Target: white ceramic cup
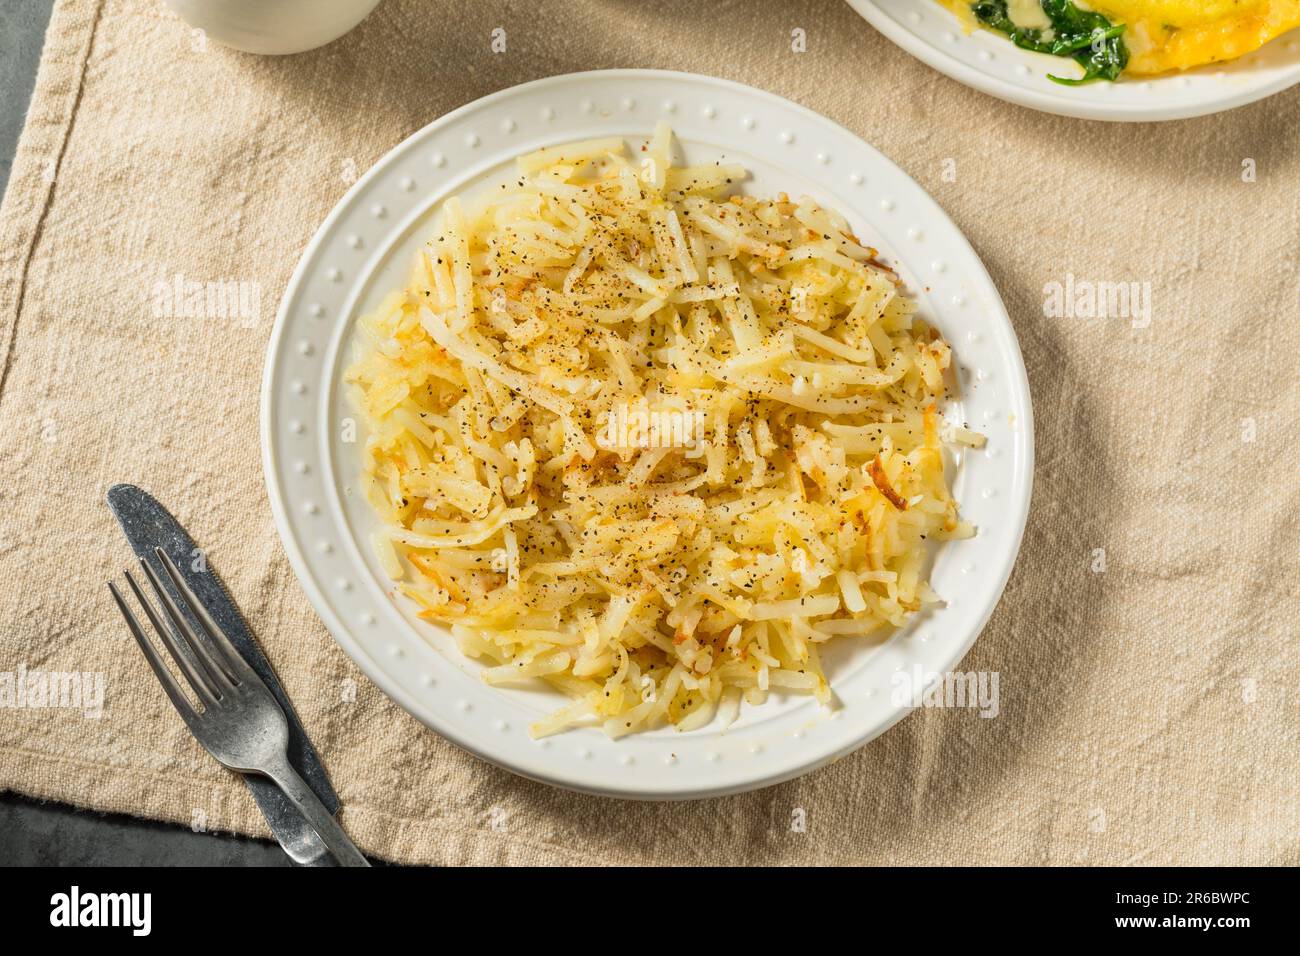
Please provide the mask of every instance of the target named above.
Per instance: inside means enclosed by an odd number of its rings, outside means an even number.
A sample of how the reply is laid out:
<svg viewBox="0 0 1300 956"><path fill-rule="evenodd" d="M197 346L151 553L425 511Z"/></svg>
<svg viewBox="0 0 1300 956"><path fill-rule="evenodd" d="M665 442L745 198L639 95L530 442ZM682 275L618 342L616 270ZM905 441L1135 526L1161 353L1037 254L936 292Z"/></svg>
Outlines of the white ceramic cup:
<svg viewBox="0 0 1300 956"><path fill-rule="evenodd" d="M227 46L250 53L279 55L303 52L331 42L351 30L374 9L380 0L164 0L174 11L191 26L204 32L210 39Z"/></svg>

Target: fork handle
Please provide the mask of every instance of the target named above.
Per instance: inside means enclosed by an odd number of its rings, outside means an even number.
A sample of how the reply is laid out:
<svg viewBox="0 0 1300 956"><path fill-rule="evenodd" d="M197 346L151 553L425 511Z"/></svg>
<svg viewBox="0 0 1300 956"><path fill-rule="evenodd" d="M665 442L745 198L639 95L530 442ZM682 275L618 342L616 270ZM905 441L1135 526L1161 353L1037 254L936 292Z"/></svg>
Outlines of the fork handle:
<svg viewBox="0 0 1300 956"><path fill-rule="evenodd" d="M260 769L263 774L276 783L316 832L335 859L343 866L367 867L371 865L349 838L310 787L284 757L275 763Z"/></svg>

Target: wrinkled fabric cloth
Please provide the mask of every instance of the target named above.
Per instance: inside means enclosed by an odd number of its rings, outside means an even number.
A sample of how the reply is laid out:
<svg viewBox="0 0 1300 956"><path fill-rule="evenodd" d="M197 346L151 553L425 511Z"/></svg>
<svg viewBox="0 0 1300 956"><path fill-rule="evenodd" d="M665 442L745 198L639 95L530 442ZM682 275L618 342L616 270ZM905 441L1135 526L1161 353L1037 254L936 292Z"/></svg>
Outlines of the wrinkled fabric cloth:
<svg viewBox="0 0 1300 956"><path fill-rule="evenodd" d="M0 707L0 788L87 807L263 836L269 834L246 788L205 754L176 717L112 606L103 583L128 564L129 552L102 499L111 483L131 480L162 499L197 538L241 604L325 761L344 806L342 822L365 852L393 860L431 863L1300 864L1297 786L1300 588L1300 377L1300 259L1300 90L1202 120L1140 125L1079 122L1013 107L942 77L886 41L842 3L580 0L534 5L388 0L341 41L304 55L265 59L218 47L153 0L81 0L57 5L0 219L0 673L71 671L103 675L105 698L99 719L72 708ZM903 167L945 207L988 265L1014 320L1031 380L1037 429L1034 501L1022 551L1000 606L961 668L1000 674L1000 715L984 720L972 710L921 709L852 756L784 785L712 801L648 804L581 796L529 782L456 749L384 697L329 638L293 576L275 530L260 468L259 379L277 302L306 243L354 178L403 138L449 110L527 79L574 71L630 65L710 73L774 91L847 126ZM1052 283L1138 282L1150 290L1150 322L1049 314ZM176 279L244 284L239 316L189 319L158 290Z"/></svg>

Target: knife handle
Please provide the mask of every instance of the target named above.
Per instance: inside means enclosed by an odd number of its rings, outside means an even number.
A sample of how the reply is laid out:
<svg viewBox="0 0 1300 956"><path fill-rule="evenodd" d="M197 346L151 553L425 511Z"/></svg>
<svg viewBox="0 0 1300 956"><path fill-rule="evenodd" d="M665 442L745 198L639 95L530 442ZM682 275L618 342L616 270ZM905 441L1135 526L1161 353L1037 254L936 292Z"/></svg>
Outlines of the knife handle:
<svg viewBox="0 0 1300 956"><path fill-rule="evenodd" d="M258 770L273 781L301 813L307 822L316 832L340 865L366 867L371 866L309 786L291 765L286 756Z"/></svg>

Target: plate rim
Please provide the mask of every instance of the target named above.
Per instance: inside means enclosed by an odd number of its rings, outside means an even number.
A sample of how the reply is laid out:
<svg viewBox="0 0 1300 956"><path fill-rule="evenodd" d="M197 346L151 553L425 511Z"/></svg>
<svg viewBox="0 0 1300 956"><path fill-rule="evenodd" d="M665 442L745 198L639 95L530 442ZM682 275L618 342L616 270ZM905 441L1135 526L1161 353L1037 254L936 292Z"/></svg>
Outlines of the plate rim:
<svg viewBox="0 0 1300 956"><path fill-rule="evenodd" d="M875 29L901 49L938 72L967 87L1010 103L1042 112L1072 118L1118 123L1133 122L1162 122L1195 118L1233 110L1284 92L1300 83L1300 64L1275 81L1221 99L1175 105L1144 106L1119 103L1099 104L1083 100L1071 100L1063 94L1050 95L974 69L906 28L871 0L844 0L852 9ZM944 9L935 3L936 9Z"/></svg>
<svg viewBox="0 0 1300 956"><path fill-rule="evenodd" d="M986 607L970 628L969 636L944 665L946 671L958 665L979 637L1002 598L1019 556L1032 500L1035 449L1032 396L1021 347L1006 306L984 263L964 233L938 203L913 177L851 129L797 102L756 87L722 78L676 70L622 68L557 74L517 84L470 101L438 117L401 139L356 180L331 209L303 250L282 295L267 346L259 403L259 432L263 473L277 533L298 583L330 637L385 695L436 734L478 757L521 776L564 789L623 799L652 800L705 799L762 788L798 777L844 757L884 733L917 708L910 706L896 707L886 720L852 735L845 744L790 765L725 785L660 788L645 780L609 785L588 784L548 774L544 768L523 765L477 746L454 726L431 720L423 703L394 681L334 611L304 553L276 481L284 465L277 459L271 414L275 399L277 358L285 347L290 307L300 296L308 268L337 223L367 187L394 159L429 134L471 112L539 87L582 81L668 79L716 87L771 102L849 137L907 180L923 196L979 271L971 273L992 291L995 321L999 315L1014 348L1006 354L1017 389L1024 399L1019 426L1024 431L1023 454L1017 454L1012 478L1024 491L1012 499L1017 519L1005 526L1012 534Z"/></svg>

